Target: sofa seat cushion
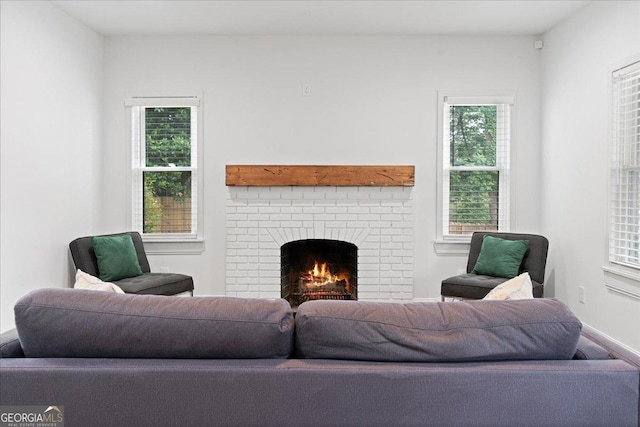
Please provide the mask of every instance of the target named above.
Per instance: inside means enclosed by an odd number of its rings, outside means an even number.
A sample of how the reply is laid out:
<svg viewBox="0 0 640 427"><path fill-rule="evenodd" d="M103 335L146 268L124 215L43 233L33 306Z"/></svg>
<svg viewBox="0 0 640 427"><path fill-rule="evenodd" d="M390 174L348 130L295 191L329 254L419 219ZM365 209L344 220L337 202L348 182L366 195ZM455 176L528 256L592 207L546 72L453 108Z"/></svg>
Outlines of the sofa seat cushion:
<svg viewBox="0 0 640 427"><path fill-rule="evenodd" d="M184 292L193 291L194 287L193 278L184 274L174 273L145 273L138 276L124 279L113 282L127 293L134 294L174 295Z"/></svg>
<svg viewBox="0 0 640 427"><path fill-rule="evenodd" d="M531 300L496 301L482 300L465 302L431 303L409 303L405 304L357 301L310 301L299 305L296 317L296 347L300 357L381 361L428 362L447 361L533 360L542 359L570 359L574 356L582 324L562 302L550 299L530 299Z"/></svg>
<svg viewBox="0 0 640 427"><path fill-rule="evenodd" d="M188 297L118 294L76 289L40 289L31 292L20 299L14 306L16 325L25 357L179 358L286 358L292 353L294 322L291 308L285 300L250 299L223 297Z"/></svg>

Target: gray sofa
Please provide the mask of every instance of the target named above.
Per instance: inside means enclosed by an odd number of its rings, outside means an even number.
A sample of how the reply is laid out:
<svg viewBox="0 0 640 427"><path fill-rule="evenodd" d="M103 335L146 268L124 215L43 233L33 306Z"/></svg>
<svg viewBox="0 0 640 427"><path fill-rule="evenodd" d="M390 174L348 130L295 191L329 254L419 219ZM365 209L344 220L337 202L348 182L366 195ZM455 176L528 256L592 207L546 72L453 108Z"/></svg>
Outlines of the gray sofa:
<svg viewBox="0 0 640 427"><path fill-rule="evenodd" d="M284 300L197 297L189 298L118 294L74 289L41 289L25 295L15 306L16 329L3 334L0 344L0 405L56 405L64 411L65 426L219 426L447 426L638 426L640 422L640 357L617 346L581 323L561 302L550 299L395 304L358 301L317 301L301 304L295 316Z"/></svg>

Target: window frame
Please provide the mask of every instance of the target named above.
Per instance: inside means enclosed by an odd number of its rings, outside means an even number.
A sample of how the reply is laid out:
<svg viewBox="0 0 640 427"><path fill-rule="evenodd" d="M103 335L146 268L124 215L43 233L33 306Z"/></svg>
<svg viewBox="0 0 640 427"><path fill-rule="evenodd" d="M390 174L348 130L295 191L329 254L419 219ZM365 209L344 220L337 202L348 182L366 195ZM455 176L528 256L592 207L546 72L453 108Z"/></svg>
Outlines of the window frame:
<svg viewBox="0 0 640 427"><path fill-rule="evenodd" d="M469 91L449 91L445 92L438 92L437 177L437 227L435 247L438 254L452 254L457 255L467 253L467 248L461 249L455 246L462 244L469 244L472 234L466 235L449 234L448 220L449 180L449 172L453 170L497 170L499 174L499 200L507 200L503 203L504 215L499 219L498 232L509 231L513 222L513 184L512 171L515 136L515 97L513 93L480 93ZM507 162L502 164L496 157L496 166L462 167L451 167L447 161L449 150L448 146L449 124L444 122L449 118L444 109L450 104L465 105L491 105L506 104L510 106L510 111L508 119L509 132L505 155Z"/></svg>
<svg viewBox="0 0 640 427"><path fill-rule="evenodd" d="M636 159L636 165L632 167L617 166L616 155L623 145L618 134L618 112L617 75L636 72L640 69L640 54L610 69L609 97L610 107L610 134L608 175L609 181L607 186L608 204L607 218L606 263L602 270L636 281L640 281L640 259L637 264L624 262L613 258L623 256L614 252L614 228L618 223L614 221L616 208L614 197L615 193L614 188L617 177L621 174L620 169L634 170L640 174L640 158ZM640 227L635 233L640 243ZM639 140L636 148L640 148Z"/></svg>
<svg viewBox="0 0 640 427"><path fill-rule="evenodd" d="M138 96L126 98L125 103L129 125L129 136L130 148L129 155L130 161L128 191L130 229L139 232L145 242L155 243L170 242L176 243L183 242L203 242L202 221L203 217L202 200L203 189L202 168L202 117L201 96L195 95L189 96ZM142 185L144 172L179 172L186 171L191 172L191 211L192 231L188 233L143 233L143 207L144 193L138 190ZM145 120L144 113L145 109L155 107L168 108L191 107L191 166L164 167L152 167L144 165L145 159Z"/></svg>

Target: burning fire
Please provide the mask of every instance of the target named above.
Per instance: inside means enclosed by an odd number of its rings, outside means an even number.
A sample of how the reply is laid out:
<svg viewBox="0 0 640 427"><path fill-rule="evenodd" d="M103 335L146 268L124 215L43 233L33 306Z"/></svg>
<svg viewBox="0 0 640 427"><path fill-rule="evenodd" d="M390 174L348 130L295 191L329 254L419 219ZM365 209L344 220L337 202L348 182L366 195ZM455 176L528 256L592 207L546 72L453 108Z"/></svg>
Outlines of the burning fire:
<svg viewBox="0 0 640 427"><path fill-rule="evenodd" d="M313 270L308 272L310 276L314 279L314 282L320 282L320 285L330 281L336 281L336 279L331 273L326 263L323 263L319 266L317 261L315 261Z"/></svg>
<svg viewBox="0 0 640 427"><path fill-rule="evenodd" d="M309 275L310 274L315 278L317 277L329 280L331 280L331 272L327 266L327 262L323 262L320 266L320 268L318 268L318 263L317 260L313 266L313 270L309 271Z"/></svg>
<svg viewBox="0 0 640 427"><path fill-rule="evenodd" d="M347 273L332 274L326 263L319 263L315 260L313 269L308 271L307 274L302 274L301 277L307 287L320 287L330 285L335 285L341 281L344 285L348 293L349 291L349 274Z"/></svg>

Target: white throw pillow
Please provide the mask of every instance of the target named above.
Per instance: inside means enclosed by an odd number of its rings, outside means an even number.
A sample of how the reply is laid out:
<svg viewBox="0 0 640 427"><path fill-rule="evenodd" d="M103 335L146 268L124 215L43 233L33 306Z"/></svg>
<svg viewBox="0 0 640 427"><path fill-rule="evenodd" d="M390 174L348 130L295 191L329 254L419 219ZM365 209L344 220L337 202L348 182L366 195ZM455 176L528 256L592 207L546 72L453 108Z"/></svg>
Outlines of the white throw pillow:
<svg viewBox="0 0 640 427"><path fill-rule="evenodd" d="M486 300L505 300L528 299L533 298L532 289L532 283L529 274L526 272L497 286L486 295L483 299Z"/></svg>
<svg viewBox="0 0 640 427"><path fill-rule="evenodd" d="M82 271L79 268L76 273L76 280L73 288L81 289L85 289L124 294L124 291L119 287L113 283L100 281L100 279Z"/></svg>

